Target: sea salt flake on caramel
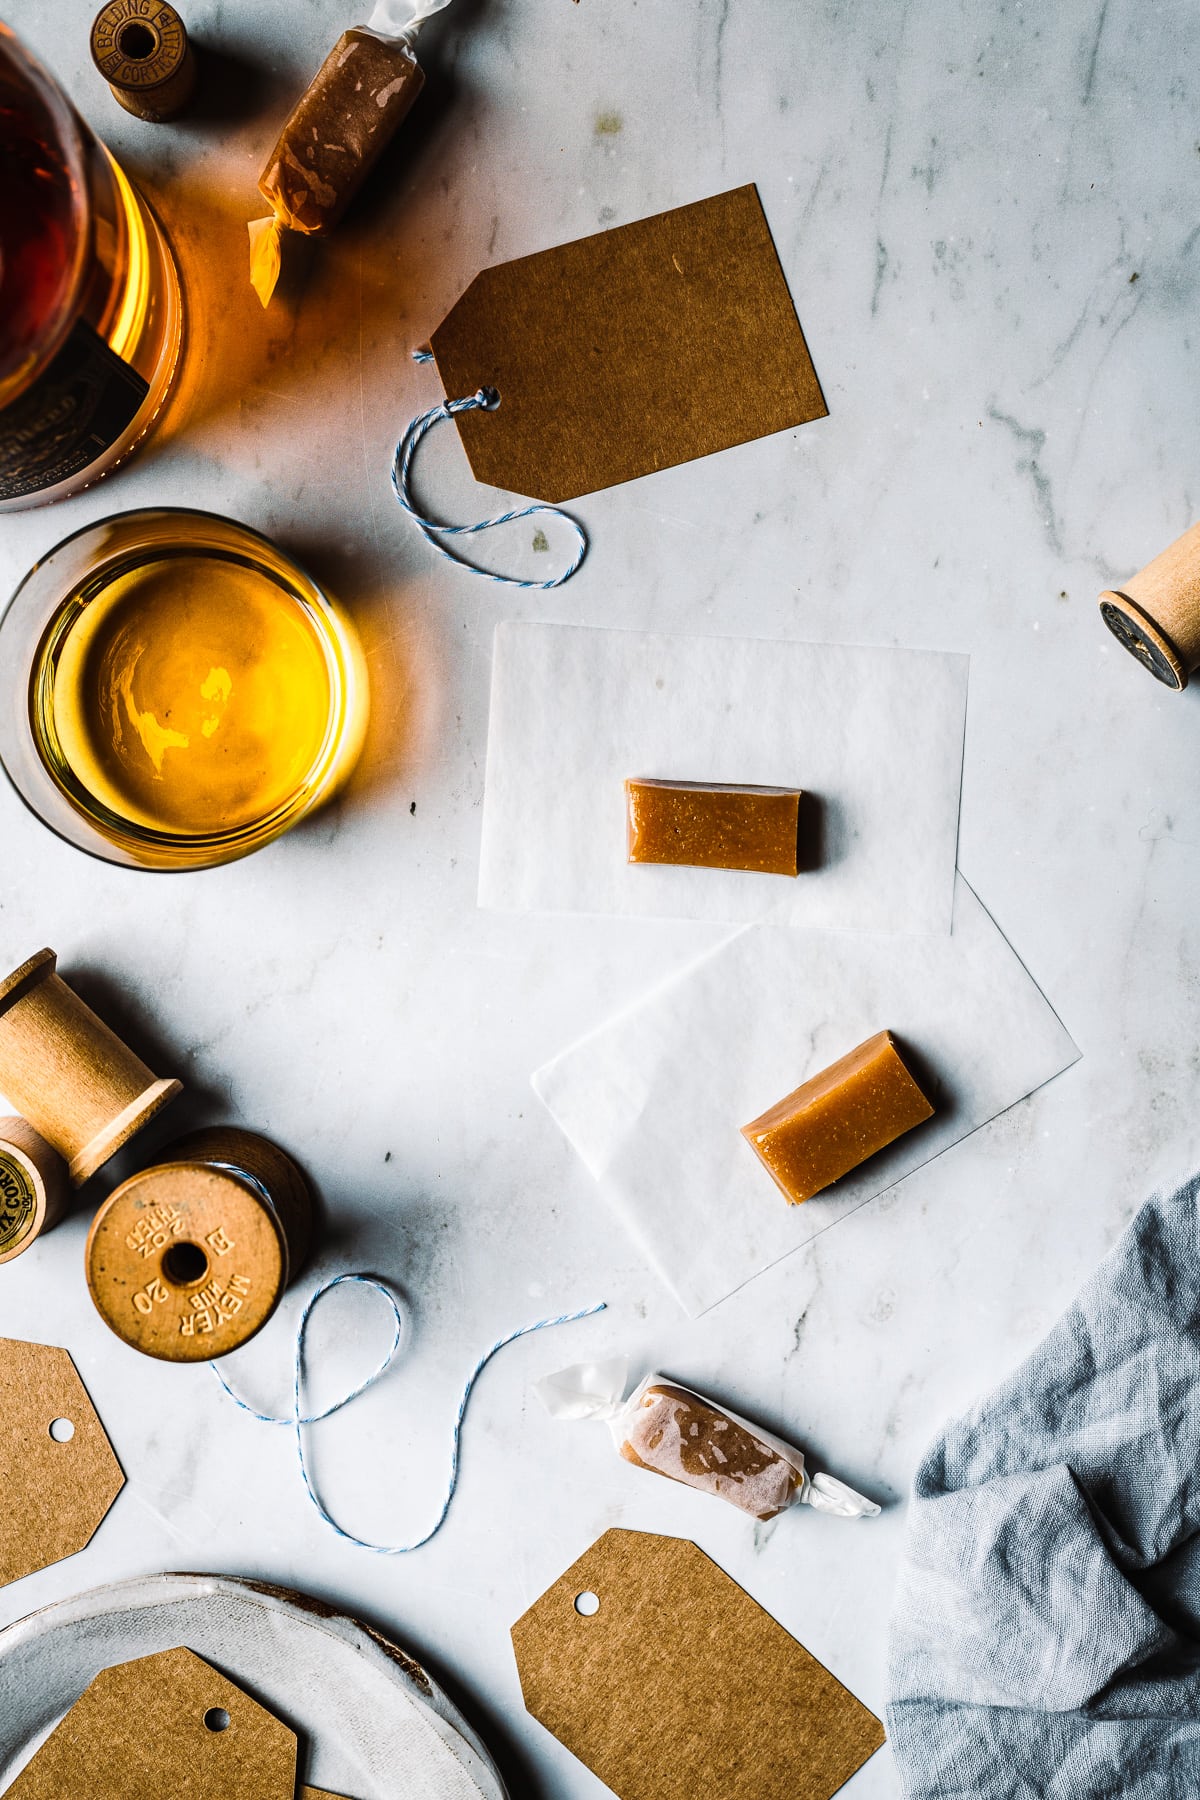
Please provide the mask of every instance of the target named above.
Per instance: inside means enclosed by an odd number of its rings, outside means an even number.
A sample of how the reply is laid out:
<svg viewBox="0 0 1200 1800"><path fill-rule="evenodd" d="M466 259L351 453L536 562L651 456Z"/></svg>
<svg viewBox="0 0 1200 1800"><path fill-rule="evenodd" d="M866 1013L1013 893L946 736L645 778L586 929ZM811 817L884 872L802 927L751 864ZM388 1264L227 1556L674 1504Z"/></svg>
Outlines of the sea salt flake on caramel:
<svg viewBox="0 0 1200 1800"><path fill-rule="evenodd" d="M873 1036L740 1129L790 1203L797 1204L811 1198L933 1114L935 1110L908 1069L889 1031Z"/></svg>
<svg viewBox="0 0 1200 1800"><path fill-rule="evenodd" d="M627 810L627 854L629 863L652 863L730 869L795 876L799 873L798 852L800 789L645 778L628 778L625 783Z"/></svg>
<svg viewBox="0 0 1200 1800"><path fill-rule="evenodd" d="M801 1470L723 1412L687 1390L663 1383L647 1385L637 1404L619 1451L625 1460L683 1484L720 1497L761 1520L772 1518L790 1506L803 1479Z"/></svg>

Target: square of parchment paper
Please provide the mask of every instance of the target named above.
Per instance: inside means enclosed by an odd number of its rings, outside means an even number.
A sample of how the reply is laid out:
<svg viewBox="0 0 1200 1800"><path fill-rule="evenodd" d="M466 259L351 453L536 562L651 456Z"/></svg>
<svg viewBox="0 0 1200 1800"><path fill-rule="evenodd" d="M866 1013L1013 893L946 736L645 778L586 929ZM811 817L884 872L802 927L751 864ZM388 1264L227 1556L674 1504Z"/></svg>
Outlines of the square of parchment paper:
<svg viewBox="0 0 1200 1800"><path fill-rule="evenodd" d="M956 882L953 936L902 938L756 927L743 930L535 1073L532 1085L599 1184L612 1210L689 1313L697 1315L1059 1073L1080 1055L1063 1024L961 875ZM936 1107L934 1116L802 1206L789 1205L740 1133L741 1126L881 1028L892 1030L916 1055L914 1066Z"/></svg>
<svg viewBox="0 0 1200 1800"><path fill-rule="evenodd" d="M957 838L968 662L963 654L739 638L689 637L511 621L496 628L479 883L479 905L507 911L608 913L913 933L950 931ZM795 878L741 871L627 864L624 780L632 776L799 787L813 797L817 816L816 866Z"/></svg>

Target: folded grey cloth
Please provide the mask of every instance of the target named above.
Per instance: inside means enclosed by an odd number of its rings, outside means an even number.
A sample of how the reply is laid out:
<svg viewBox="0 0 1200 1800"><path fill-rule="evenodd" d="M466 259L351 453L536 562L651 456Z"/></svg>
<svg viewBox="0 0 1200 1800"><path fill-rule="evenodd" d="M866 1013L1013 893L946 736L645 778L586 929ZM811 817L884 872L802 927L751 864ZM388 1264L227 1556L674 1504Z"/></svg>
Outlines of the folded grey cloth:
<svg viewBox="0 0 1200 1800"><path fill-rule="evenodd" d="M920 1800L1197 1800L1200 1794L1200 1181L1199 1175L1171 1196L1153 1196L1050 1335L1006 1383L943 1433L917 1470L905 1561L892 1620L889 1730L905 1796Z"/></svg>

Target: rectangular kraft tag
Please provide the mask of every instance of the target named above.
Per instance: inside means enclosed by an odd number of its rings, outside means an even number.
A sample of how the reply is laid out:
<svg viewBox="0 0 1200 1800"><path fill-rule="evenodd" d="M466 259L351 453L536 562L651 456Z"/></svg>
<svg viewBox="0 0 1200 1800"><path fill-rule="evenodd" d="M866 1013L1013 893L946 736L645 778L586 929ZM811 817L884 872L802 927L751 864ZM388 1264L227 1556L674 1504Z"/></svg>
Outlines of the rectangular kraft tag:
<svg viewBox="0 0 1200 1800"><path fill-rule="evenodd" d="M684 1540L614 1528L603 1535L520 1619L511 1632L527 1709L623 1800L828 1800L884 1742L883 1725L837 1679L696 1546Z"/></svg>
<svg viewBox="0 0 1200 1800"><path fill-rule="evenodd" d="M438 369L450 399L493 387L501 398L497 410L456 414L458 429L476 479L548 502L563 501L814 420L827 410L756 188L751 185L482 271L430 338Z"/></svg>

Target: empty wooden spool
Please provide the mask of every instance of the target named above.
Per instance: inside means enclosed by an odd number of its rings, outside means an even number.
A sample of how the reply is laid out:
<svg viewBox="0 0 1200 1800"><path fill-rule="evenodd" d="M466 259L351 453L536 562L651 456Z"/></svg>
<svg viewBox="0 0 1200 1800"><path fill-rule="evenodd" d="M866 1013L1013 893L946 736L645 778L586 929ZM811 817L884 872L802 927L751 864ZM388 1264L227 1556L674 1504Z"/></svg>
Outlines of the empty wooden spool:
<svg viewBox="0 0 1200 1800"><path fill-rule="evenodd" d="M87 1283L98 1311L118 1337L144 1354L175 1362L211 1361L243 1345L265 1324L307 1253L311 1230L311 1194L302 1172L279 1147L254 1133L230 1126L197 1131L169 1146L160 1162L138 1173L115 1189L96 1215L86 1246Z"/></svg>
<svg viewBox="0 0 1200 1800"><path fill-rule="evenodd" d="M0 1265L21 1255L44 1231L53 1227L66 1211L69 1194L67 1170L62 1159L25 1119L16 1116L0 1119Z"/></svg>
<svg viewBox="0 0 1200 1800"><path fill-rule="evenodd" d="M1104 622L1124 646L1163 684L1180 691L1200 665L1200 523L1192 527L1123 585L1122 589L1103 592L1098 599Z"/></svg>
<svg viewBox="0 0 1200 1800"><path fill-rule="evenodd" d="M77 1187L87 1180L183 1088L179 1080L158 1078L56 974L56 952L44 948L0 983L0 1091L67 1162L70 1180Z"/></svg>
<svg viewBox="0 0 1200 1800"><path fill-rule="evenodd" d="M191 97L196 79L195 57L182 19L168 0L108 0L93 20L90 36L91 59L109 85L115 99L128 112L153 123L170 119L180 112Z"/></svg>

